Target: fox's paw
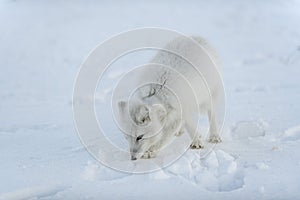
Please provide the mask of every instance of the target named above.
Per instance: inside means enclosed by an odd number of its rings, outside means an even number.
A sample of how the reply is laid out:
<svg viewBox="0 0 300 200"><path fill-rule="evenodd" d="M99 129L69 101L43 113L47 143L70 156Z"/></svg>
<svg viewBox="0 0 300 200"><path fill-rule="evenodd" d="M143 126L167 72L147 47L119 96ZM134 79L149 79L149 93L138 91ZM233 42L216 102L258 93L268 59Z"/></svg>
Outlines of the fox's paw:
<svg viewBox="0 0 300 200"><path fill-rule="evenodd" d="M177 137L181 136L184 132L184 130L182 130L178 131L175 135Z"/></svg>
<svg viewBox="0 0 300 200"><path fill-rule="evenodd" d="M215 135L213 135L209 137L208 142L213 143L221 143L222 141L220 137L221 136Z"/></svg>
<svg viewBox="0 0 300 200"><path fill-rule="evenodd" d="M156 154L154 152L150 151L146 151L142 156L141 158L144 159L148 159L156 157Z"/></svg>
<svg viewBox="0 0 300 200"><path fill-rule="evenodd" d="M193 140L192 144L190 146L191 149L200 149L204 148L204 146L200 140L201 139L197 139Z"/></svg>

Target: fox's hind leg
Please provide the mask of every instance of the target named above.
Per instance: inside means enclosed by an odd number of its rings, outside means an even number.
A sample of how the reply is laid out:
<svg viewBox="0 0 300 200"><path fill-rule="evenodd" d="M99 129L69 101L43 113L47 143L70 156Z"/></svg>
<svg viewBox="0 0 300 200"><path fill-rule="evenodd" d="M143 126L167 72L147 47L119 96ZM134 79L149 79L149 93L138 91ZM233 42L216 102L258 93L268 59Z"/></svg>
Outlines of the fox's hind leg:
<svg viewBox="0 0 300 200"><path fill-rule="evenodd" d="M218 143L222 142L222 141L218 133L216 118L215 113L211 108L209 111L208 109L208 117L210 126L209 130L210 130L208 141L211 143Z"/></svg>
<svg viewBox="0 0 300 200"><path fill-rule="evenodd" d="M204 148L203 143L201 141L201 136L197 129L197 126L192 119L190 119L186 121L186 126L187 132L188 132L190 136L193 140L190 146L191 149L199 149Z"/></svg>

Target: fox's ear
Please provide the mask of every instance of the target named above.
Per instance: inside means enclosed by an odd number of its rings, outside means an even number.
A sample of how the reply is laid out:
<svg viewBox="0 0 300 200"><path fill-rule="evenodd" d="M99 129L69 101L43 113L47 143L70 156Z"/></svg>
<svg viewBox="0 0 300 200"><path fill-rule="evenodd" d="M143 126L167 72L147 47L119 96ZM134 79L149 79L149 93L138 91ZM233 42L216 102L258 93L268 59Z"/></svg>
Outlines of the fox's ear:
<svg viewBox="0 0 300 200"><path fill-rule="evenodd" d="M124 114L127 104L127 102L122 100L123 101L119 101L118 104L119 112L123 114Z"/></svg>

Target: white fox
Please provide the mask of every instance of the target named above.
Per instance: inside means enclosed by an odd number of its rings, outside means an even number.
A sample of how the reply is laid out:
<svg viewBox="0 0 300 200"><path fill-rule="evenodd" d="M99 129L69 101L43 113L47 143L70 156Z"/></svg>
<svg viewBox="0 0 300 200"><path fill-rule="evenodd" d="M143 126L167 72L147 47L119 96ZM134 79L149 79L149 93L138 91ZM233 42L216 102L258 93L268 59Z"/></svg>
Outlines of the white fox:
<svg viewBox="0 0 300 200"><path fill-rule="evenodd" d="M196 112L189 107L190 102L180 102L182 110L182 116L174 98L163 84L151 84L140 88L138 90L140 96L130 103L130 107L126 101L119 101L118 105L121 122L125 125L130 127L131 132L130 135L124 134L129 143L131 158L133 160L144 158L151 158L155 157L159 150L174 138L181 135L186 130L192 138L194 142L189 146L194 149L203 148L200 134L197 132L195 137L195 132L197 124L193 118L191 113ZM213 82L217 77L204 77L210 80L210 93L206 88L205 83L186 61L171 53L164 51L159 51L155 57L151 61L151 63L163 64L171 67L185 76L190 82L194 86L200 109L200 113L193 114L205 114L209 117L210 133L208 141L212 143L216 143L221 142L217 127L215 110L212 106L211 100L215 103L218 101L218 97L222 88ZM153 73L145 70L145 74L141 78L152 75L160 83L169 83L174 87L184 91L183 84L166 71L161 71ZM167 49L175 49L182 55L192 55L201 62L191 46L191 49L180 37L167 44ZM209 46L205 40L199 37L190 37L203 47L214 61L217 66L219 72L220 71L218 58L214 50ZM137 129L138 126L146 127L150 123L152 124L151 129ZM159 130L160 127L164 127L158 133L153 135L154 129ZM130 116L131 120L127 118Z"/></svg>

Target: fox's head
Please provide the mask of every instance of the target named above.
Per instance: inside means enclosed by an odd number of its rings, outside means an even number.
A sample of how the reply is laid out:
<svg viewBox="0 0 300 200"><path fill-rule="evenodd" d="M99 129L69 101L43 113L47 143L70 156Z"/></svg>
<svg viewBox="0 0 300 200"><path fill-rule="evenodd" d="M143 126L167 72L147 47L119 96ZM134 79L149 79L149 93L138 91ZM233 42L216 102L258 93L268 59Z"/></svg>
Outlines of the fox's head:
<svg viewBox="0 0 300 200"><path fill-rule="evenodd" d="M160 134L166 115L166 111L161 104L147 105L146 103L138 102L134 102L130 107L126 101L120 101L118 104L122 124L130 133L123 133L128 142L131 156L131 160L135 160L141 158L147 150L148 151L160 138Z"/></svg>

